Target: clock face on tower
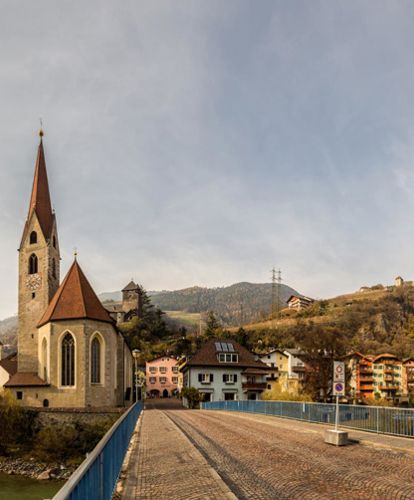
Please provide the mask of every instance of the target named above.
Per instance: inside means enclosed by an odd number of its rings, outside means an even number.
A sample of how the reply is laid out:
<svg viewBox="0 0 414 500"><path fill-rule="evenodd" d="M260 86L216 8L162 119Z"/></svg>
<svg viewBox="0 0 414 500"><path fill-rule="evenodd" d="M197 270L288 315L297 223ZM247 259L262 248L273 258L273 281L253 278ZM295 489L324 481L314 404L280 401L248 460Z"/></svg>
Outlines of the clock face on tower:
<svg viewBox="0 0 414 500"><path fill-rule="evenodd" d="M28 276L26 280L26 287L31 291L35 291L39 289L41 285L42 281L41 276L38 274L33 274L29 276Z"/></svg>

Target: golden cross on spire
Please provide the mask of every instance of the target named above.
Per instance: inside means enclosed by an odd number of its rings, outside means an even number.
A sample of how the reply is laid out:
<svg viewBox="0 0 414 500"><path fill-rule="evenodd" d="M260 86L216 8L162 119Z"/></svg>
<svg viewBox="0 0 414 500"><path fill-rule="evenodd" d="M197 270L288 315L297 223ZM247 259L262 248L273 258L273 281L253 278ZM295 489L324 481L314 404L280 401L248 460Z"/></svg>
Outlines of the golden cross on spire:
<svg viewBox="0 0 414 500"><path fill-rule="evenodd" d="M43 121L41 117L39 118L40 124L39 134L40 138L42 138L44 134L43 127Z"/></svg>
<svg viewBox="0 0 414 500"><path fill-rule="evenodd" d="M76 247L74 247L74 259L76 262L77 258L78 252Z"/></svg>

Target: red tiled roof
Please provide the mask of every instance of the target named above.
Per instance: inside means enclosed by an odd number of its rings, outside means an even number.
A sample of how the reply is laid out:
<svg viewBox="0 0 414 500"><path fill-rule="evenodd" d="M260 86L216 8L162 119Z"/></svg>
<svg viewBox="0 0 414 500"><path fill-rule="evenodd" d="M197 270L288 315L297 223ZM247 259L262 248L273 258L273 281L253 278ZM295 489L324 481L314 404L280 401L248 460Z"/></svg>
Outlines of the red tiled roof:
<svg viewBox="0 0 414 500"><path fill-rule="evenodd" d="M215 345L216 342L233 344L234 352L238 354L238 363L228 363L227 366L247 368L261 368L264 370L269 370L268 366L259 360L256 360L253 354L232 339L212 339L199 349L189 360L186 364L186 366L223 366L223 363L218 362L218 352Z"/></svg>
<svg viewBox="0 0 414 500"><path fill-rule="evenodd" d="M48 386L49 384L41 379L36 373L28 372L16 372L5 385L5 387L33 386Z"/></svg>
<svg viewBox="0 0 414 500"><path fill-rule="evenodd" d="M38 151L31 197L29 208L28 221L35 211L39 221L39 222L45 237L49 239L52 228L54 217L52 209L46 167L45 158L42 139L41 139L38 147Z"/></svg>
<svg viewBox="0 0 414 500"><path fill-rule="evenodd" d="M70 319L89 319L112 323L114 322L99 300L76 260L75 260L62 283L56 293L38 324L39 327L49 322Z"/></svg>
<svg viewBox="0 0 414 500"><path fill-rule="evenodd" d="M0 367L1 367L9 373L9 375L14 375L17 371L17 356L15 353L1 360L0 361Z"/></svg>

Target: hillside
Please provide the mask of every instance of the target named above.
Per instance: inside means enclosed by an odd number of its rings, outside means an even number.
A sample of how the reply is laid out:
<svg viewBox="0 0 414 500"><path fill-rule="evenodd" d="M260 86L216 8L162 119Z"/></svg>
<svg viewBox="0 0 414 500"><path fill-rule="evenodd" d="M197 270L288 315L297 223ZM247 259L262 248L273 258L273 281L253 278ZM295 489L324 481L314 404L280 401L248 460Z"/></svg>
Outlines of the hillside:
<svg viewBox="0 0 414 500"><path fill-rule="evenodd" d="M13 316L0 321L0 341L4 344L10 344L14 345L16 341L17 329L18 320L17 322L17 316Z"/></svg>
<svg viewBox="0 0 414 500"><path fill-rule="evenodd" d="M280 319L272 321L268 320L253 322L243 327L250 333L251 342L259 339L266 345L275 345L286 346L293 345L302 333L310 326L315 335L322 335L331 328L339 332L347 347L347 351L355 350L369 354L376 354L382 352L391 352L401 357L414 356L414 287L408 284L400 287L375 288L368 291L344 295L327 300L316 302L309 308L301 311L286 310L282 311Z"/></svg>
<svg viewBox="0 0 414 500"><path fill-rule="evenodd" d="M269 315L271 309L272 287L271 283L257 284L242 282L227 287L213 288L193 287L175 291L165 291L150 295L153 304L166 311L182 311L188 313L205 313L209 311L214 311L224 325L238 325L258 320ZM287 299L293 294L298 294L295 290L286 285L281 285L280 300L282 307L286 305Z"/></svg>

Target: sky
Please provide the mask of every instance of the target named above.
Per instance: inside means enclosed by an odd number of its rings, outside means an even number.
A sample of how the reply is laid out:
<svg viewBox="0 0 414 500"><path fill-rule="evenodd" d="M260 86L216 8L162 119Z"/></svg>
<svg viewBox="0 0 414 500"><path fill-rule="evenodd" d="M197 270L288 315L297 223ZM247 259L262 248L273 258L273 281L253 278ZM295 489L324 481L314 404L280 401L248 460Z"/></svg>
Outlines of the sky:
<svg viewBox="0 0 414 500"><path fill-rule="evenodd" d="M225 286L239 281L270 282L272 266L281 269L284 282L305 294L319 299L357 290L361 285L391 284L396 274L414 280L414 29L414 3L407 0L347 1L226 0L156 1L0 0L0 242L0 318L17 312L17 249L27 213L38 140L39 116L43 118L45 150L52 200L57 216L64 276L77 247L79 262L97 292L119 290L133 278L149 290L175 289L193 286Z"/></svg>

